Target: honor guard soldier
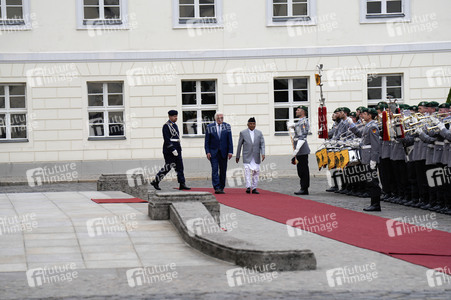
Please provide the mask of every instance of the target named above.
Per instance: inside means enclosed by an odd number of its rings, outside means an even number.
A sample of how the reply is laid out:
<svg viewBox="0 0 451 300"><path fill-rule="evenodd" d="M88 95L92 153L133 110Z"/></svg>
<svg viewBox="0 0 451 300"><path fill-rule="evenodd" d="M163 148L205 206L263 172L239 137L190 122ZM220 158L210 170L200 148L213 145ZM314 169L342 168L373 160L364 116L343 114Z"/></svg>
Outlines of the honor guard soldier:
<svg viewBox="0 0 451 300"><path fill-rule="evenodd" d="M151 183L155 189L160 190L159 184L166 174L174 167L176 172L180 190L190 190L190 188L186 186L185 181L183 164L182 155L182 151L180 143L180 137L178 128L176 124L178 116L178 112L175 110L170 110L168 113L169 119L163 126L162 131L164 140L163 149L163 153L165 161L165 165L156 175L155 179Z"/></svg>
<svg viewBox="0 0 451 300"><path fill-rule="evenodd" d="M363 109L363 118L366 123L362 131L358 129L355 124L350 124L350 130L359 137L362 137L361 146L361 164L367 165L369 176L367 176L368 180L368 184L369 194L371 198L371 205L363 209L365 211L381 211L380 201L381 191L377 174L377 165L380 159L381 144L380 143L380 134L378 126L375 120L374 120L378 115L376 110L372 108Z"/></svg>
<svg viewBox="0 0 451 300"><path fill-rule="evenodd" d="M297 123L289 123L287 128L294 128L295 134L294 139L295 145L295 149L293 153L297 160L297 169L298 175L300 179L300 190L293 194L300 195L309 195L308 189L310 184L310 176L308 162L308 154L310 154L310 149L307 140L307 136L309 132L310 128L307 116L308 112L308 108L305 106L298 106L296 110L296 115L299 119Z"/></svg>

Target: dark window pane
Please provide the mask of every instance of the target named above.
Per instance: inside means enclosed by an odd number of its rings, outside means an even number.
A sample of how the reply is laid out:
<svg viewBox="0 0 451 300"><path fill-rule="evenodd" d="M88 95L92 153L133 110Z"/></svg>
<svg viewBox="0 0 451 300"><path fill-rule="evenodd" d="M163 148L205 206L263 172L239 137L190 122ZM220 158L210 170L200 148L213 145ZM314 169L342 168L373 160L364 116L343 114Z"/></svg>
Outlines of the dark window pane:
<svg viewBox="0 0 451 300"><path fill-rule="evenodd" d="M84 10L84 18L87 19L99 19L99 8L97 7L85 7Z"/></svg>
<svg viewBox="0 0 451 300"><path fill-rule="evenodd" d="M381 2L379 1L375 1L377 2L368 2L367 5L367 13L381 13Z"/></svg>
<svg viewBox="0 0 451 300"><path fill-rule="evenodd" d="M182 93L189 92L196 92L196 81L183 81L182 84Z"/></svg>
<svg viewBox="0 0 451 300"><path fill-rule="evenodd" d="M108 91L109 95L111 93L122 93L122 83L108 83Z"/></svg>
<svg viewBox="0 0 451 300"><path fill-rule="evenodd" d="M202 81L201 84L201 92L215 92L215 81Z"/></svg>
<svg viewBox="0 0 451 300"><path fill-rule="evenodd" d="M103 92L103 83L88 83L88 94L102 94Z"/></svg>
<svg viewBox="0 0 451 300"><path fill-rule="evenodd" d="M182 4L194 4L194 0L179 0L179 3Z"/></svg>
<svg viewBox="0 0 451 300"><path fill-rule="evenodd" d="M123 99L122 95L108 95L108 105L111 106L122 106L123 104ZM90 95L89 97L91 97Z"/></svg>
<svg viewBox="0 0 451 300"><path fill-rule="evenodd" d="M89 115L89 123L103 123L103 112L89 112L88 117Z"/></svg>
<svg viewBox="0 0 451 300"><path fill-rule="evenodd" d="M6 5L22 5L22 0L6 0ZM0 3L2 2L4 1L0 1Z"/></svg>
<svg viewBox="0 0 451 300"><path fill-rule="evenodd" d="M276 4L278 5L273 5L273 15L277 17L278 16L287 16L287 5L285 4Z"/></svg>
<svg viewBox="0 0 451 300"><path fill-rule="evenodd" d="M201 104L216 104L216 98L214 93L210 93L206 94L202 94L201 97L202 97Z"/></svg>
<svg viewBox="0 0 451 300"><path fill-rule="evenodd" d="M120 3L120 1L118 0L104 0L104 5L119 5Z"/></svg>
<svg viewBox="0 0 451 300"><path fill-rule="evenodd" d="M288 91L275 91L274 94L274 98L275 102L288 102L289 100L288 95Z"/></svg>
<svg viewBox="0 0 451 300"><path fill-rule="evenodd" d="M275 130L276 132L280 132L287 131L287 128L286 121L275 121Z"/></svg>
<svg viewBox="0 0 451 300"><path fill-rule="evenodd" d="M25 86L23 85L19 85L17 86L10 86L9 89L10 95L15 95L24 96L25 94Z"/></svg>
<svg viewBox="0 0 451 300"><path fill-rule="evenodd" d="M368 87L381 87L382 85L382 78L380 77L368 76L368 81L367 79Z"/></svg>
<svg viewBox="0 0 451 300"><path fill-rule="evenodd" d="M206 111L202 111L202 122L209 124L210 123L214 122L214 116L216 112L215 110L204 110Z"/></svg>
<svg viewBox="0 0 451 300"><path fill-rule="evenodd" d="M382 99L382 89L368 89L368 98L369 100L374 99L378 99L376 100Z"/></svg>
<svg viewBox="0 0 451 300"><path fill-rule="evenodd" d="M105 19L120 19L120 8L118 7L105 7L104 12Z"/></svg>
<svg viewBox="0 0 451 300"><path fill-rule="evenodd" d="M6 126L5 116L7 115L3 114L0 114L0 126Z"/></svg>
<svg viewBox="0 0 451 300"><path fill-rule="evenodd" d="M306 89L308 88L307 83L307 79L305 78L302 78L298 79L293 79L293 89Z"/></svg>
<svg viewBox="0 0 451 300"><path fill-rule="evenodd" d="M103 106L103 95L89 95L88 98L88 105L91 106Z"/></svg>
<svg viewBox="0 0 451 300"><path fill-rule="evenodd" d="M0 96L4 96L5 92L5 86L0 86Z"/></svg>
<svg viewBox="0 0 451 300"><path fill-rule="evenodd" d="M26 125L26 115L24 114L12 114L11 116L10 114L10 119L11 125Z"/></svg>
<svg viewBox="0 0 451 300"><path fill-rule="evenodd" d="M395 98L402 98L401 88L387 88L387 94Z"/></svg>
<svg viewBox="0 0 451 300"><path fill-rule="evenodd" d="M120 123L120 124L124 123L123 114L123 112L109 112L108 117L109 115L109 123Z"/></svg>
<svg viewBox="0 0 451 300"><path fill-rule="evenodd" d="M287 0L273 0L273 3L287 3Z"/></svg>
<svg viewBox="0 0 451 300"><path fill-rule="evenodd" d="M27 132L26 127L22 126L18 127L12 127L11 130L11 137L12 139L27 138Z"/></svg>
<svg viewBox="0 0 451 300"><path fill-rule="evenodd" d="M401 13L402 11L402 1L388 1L387 4L387 13Z"/></svg>
<svg viewBox="0 0 451 300"><path fill-rule="evenodd" d="M387 86L401 86L401 76L387 76Z"/></svg>
<svg viewBox="0 0 451 300"><path fill-rule="evenodd" d="M13 108L25 108L25 97L10 97L10 107Z"/></svg>
<svg viewBox="0 0 451 300"><path fill-rule="evenodd" d="M2 139L6 139L6 127L0 127L0 138Z"/></svg>
<svg viewBox="0 0 451 300"><path fill-rule="evenodd" d="M200 17L213 17L215 16L215 12L214 7L213 5L201 5L199 9L200 13Z"/></svg>
<svg viewBox="0 0 451 300"><path fill-rule="evenodd" d="M293 101L308 101L308 92L304 90L305 91L294 91L294 94Z"/></svg>
<svg viewBox="0 0 451 300"><path fill-rule="evenodd" d="M124 126L121 124L116 124L112 125L109 125L109 135L112 136L123 136L124 134Z"/></svg>
<svg viewBox="0 0 451 300"><path fill-rule="evenodd" d="M214 4L215 0L199 0L199 3L202 4Z"/></svg>
<svg viewBox="0 0 451 300"><path fill-rule="evenodd" d="M84 0L84 5L99 5L99 0Z"/></svg>
<svg viewBox="0 0 451 300"><path fill-rule="evenodd" d="M23 19L23 14L22 7L8 7L7 10L7 19Z"/></svg>
<svg viewBox="0 0 451 300"><path fill-rule="evenodd" d="M183 122L197 122L197 111L183 111Z"/></svg>
<svg viewBox="0 0 451 300"><path fill-rule="evenodd" d="M179 9L179 14L181 18L193 18L195 13L194 12L194 6L193 6L189 5L191 6L180 6Z"/></svg>
<svg viewBox="0 0 451 300"><path fill-rule="evenodd" d="M274 88L275 90L279 90L288 89L288 79L275 79L274 82Z"/></svg>
<svg viewBox="0 0 451 300"><path fill-rule="evenodd" d="M275 119L284 119L288 120L289 118L289 108L275 108Z"/></svg>
<svg viewBox="0 0 451 300"><path fill-rule="evenodd" d="M195 105L196 103L196 94L182 94L182 105Z"/></svg>
<svg viewBox="0 0 451 300"><path fill-rule="evenodd" d="M306 16L307 14L307 4L293 4L293 16Z"/></svg>
<svg viewBox="0 0 451 300"><path fill-rule="evenodd" d="M0 108L5 108L5 97L0 97Z"/></svg>
<svg viewBox="0 0 451 300"><path fill-rule="evenodd" d="M197 123L184 123L183 126L183 134L197 134Z"/></svg>

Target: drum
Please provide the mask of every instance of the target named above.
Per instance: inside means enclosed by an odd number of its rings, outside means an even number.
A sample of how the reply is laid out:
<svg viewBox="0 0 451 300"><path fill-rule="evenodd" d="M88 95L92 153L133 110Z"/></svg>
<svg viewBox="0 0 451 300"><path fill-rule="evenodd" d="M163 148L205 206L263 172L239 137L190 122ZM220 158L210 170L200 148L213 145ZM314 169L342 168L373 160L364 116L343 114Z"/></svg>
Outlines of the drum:
<svg viewBox="0 0 451 300"><path fill-rule="evenodd" d="M348 149L349 159L348 166L354 166L359 164L361 159L359 150L357 149Z"/></svg>

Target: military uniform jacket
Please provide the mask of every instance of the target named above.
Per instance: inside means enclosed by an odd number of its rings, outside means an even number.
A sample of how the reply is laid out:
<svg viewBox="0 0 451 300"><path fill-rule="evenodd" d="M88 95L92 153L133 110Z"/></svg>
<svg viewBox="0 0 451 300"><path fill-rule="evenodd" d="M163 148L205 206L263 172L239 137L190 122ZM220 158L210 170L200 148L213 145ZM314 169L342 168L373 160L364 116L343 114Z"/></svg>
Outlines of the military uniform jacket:
<svg viewBox="0 0 451 300"><path fill-rule="evenodd" d="M442 159L442 163L451 167L451 143L450 145L451 139L451 131L448 129L445 128L440 131L440 135L444 138L446 139L444 147L444 151Z"/></svg>
<svg viewBox="0 0 451 300"><path fill-rule="evenodd" d="M419 133L419 137L423 142L424 147L423 152L424 150L423 156L426 160L426 165L430 165L433 164L434 147L434 143L437 139L434 137L432 137L424 132Z"/></svg>
<svg viewBox="0 0 451 300"><path fill-rule="evenodd" d="M332 127L329 131L328 133L328 137L329 139L333 139L339 123L340 122L334 121L334 123Z"/></svg>
<svg viewBox="0 0 451 300"><path fill-rule="evenodd" d="M305 118L300 118L298 122L296 124L294 129L295 131L295 138L294 136L295 147L295 149L299 140L304 140L305 142L299 150L297 154L295 155L303 155L308 154L310 153L310 149L307 140L307 136L309 132L310 127L309 126L308 117L303 117Z"/></svg>
<svg viewBox="0 0 451 300"><path fill-rule="evenodd" d="M338 140L342 139L345 132L346 133L348 131L349 127L349 122L346 120L341 120L337 127L336 131L335 131L333 139Z"/></svg>
<svg viewBox="0 0 451 300"><path fill-rule="evenodd" d="M405 161L406 159L406 155L402 141L403 140L395 140L391 141L390 160L398 161L399 160Z"/></svg>
<svg viewBox="0 0 451 300"><path fill-rule="evenodd" d="M181 149L179 131L177 125L169 120L163 125L162 131L164 140L163 149L163 153L166 154L172 153L176 149L180 155Z"/></svg>
<svg viewBox="0 0 451 300"><path fill-rule="evenodd" d="M355 127L351 128L352 132L359 137L362 137L361 146L361 164L370 164L370 161L374 161L378 163L380 159L381 146L380 141L380 133L376 122L373 120L366 124L362 131Z"/></svg>

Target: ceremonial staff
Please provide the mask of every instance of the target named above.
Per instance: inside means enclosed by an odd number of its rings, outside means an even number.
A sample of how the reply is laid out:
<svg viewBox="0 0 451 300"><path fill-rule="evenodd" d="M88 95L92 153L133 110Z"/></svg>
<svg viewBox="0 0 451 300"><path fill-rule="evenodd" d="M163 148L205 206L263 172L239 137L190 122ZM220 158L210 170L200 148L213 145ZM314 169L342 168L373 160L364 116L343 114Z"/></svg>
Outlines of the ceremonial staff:
<svg viewBox="0 0 451 300"><path fill-rule="evenodd" d="M315 74L316 85L320 87L320 105L318 108L318 123L319 127L318 136L320 138L327 139L328 137L327 122L327 109L325 106L325 99L323 95L322 85L323 87L323 85L321 81L322 75L323 64L319 64L318 66L317 64L318 74Z"/></svg>

